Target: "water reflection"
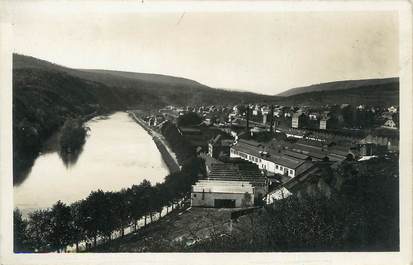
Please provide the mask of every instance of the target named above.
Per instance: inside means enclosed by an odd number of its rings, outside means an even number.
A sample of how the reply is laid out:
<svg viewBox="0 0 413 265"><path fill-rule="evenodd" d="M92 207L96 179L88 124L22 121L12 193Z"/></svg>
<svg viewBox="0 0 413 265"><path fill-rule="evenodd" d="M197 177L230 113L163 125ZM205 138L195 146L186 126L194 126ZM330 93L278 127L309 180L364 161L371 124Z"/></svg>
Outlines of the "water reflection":
<svg viewBox="0 0 413 265"><path fill-rule="evenodd" d="M80 155L83 151L83 145L76 150L72 150L71 152L69 152L61 150L58 152L59 156L62 160L64 164L68 169L74 165L75 165L78 160Z"/></svg>
<svg viewBox="0 0 413 265"><path fill-rule="evenodd" d="M60 145L59 140L62 134L60 130L55 133L49 137L43 145L41 151L37 153L29 153L18 155L19 159L13 159L13 172L14 176L13 181L13 185L16 186L21 185L26 179L31 172L35 161L39 156L51 153L57 153L66 167L69 168L73 166L78 160L80 156L83 151L83 147L85 142L78 148L70 152L66 152L61 149ZM105 116L101 117L99 116L95 120L106 119ZM90 132L90 127L86 129Z"/></svg>

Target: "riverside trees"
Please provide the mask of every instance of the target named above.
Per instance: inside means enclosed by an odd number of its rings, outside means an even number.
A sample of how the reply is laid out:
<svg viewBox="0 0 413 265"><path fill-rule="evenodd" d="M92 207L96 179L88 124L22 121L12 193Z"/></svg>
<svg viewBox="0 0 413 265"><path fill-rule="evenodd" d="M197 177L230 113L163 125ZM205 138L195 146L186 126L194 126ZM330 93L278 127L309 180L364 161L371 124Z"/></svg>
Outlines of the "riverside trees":
<svg viewBox="0 0 413 265"><path fill-rule="evenodd" d="M184 164L181 171L170 174L166 177L164 182L153 185L146 179L142 183L117 192L92 191L87 198L67 205L59 201L49 209L36 210L28 215L28 219L24 220L21 213L17 208L14 212L14 252L57 252L64 251L67 245L75 244L77 248L80 242L85 240L95 247L99 237L106 241L110 241L114 232L118 231L122 237L125 226L132 225L136 231L140 218L148 216L152 220L153 214L160 213L164 206L175 204L189 193L191 185L195 182L199 171L200 162L198 158L192 158Z"/></svg>

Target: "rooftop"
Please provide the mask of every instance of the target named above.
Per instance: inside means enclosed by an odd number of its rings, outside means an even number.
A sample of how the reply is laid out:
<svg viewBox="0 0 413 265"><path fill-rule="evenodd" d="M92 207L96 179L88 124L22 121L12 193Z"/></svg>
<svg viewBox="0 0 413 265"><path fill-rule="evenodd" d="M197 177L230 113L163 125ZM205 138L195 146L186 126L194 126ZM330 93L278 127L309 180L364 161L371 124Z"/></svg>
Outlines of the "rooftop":
<svg viewBox="0 0 413 265"><path fill-rule="evenodd" d="M215 164L211 164L211 168L210 172L208 176L208 180L213 180L234 181L244 181L256 183L265 183L265 179L256 165L249 163L234 164L232 163L219 163Z"/></svg>
<svg viewBox="0 0 413 265"><path fill-rule="evenodd" d="M253 187L250 183L246 182L229 181L207 180L201 180L196 183L196 184L192 186L192 192L204 192L227 193L243 193L247 192L253 194L254 189L253 188Z"/></svg>

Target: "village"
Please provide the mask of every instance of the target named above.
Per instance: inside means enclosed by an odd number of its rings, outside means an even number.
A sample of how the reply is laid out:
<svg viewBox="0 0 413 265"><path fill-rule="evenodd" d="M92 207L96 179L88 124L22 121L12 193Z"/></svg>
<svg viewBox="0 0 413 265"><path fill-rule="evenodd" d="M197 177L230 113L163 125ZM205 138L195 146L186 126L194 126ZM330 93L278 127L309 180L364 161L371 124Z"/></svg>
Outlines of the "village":
<svg viewBox="0 0 413 265"><path fill-rule="evenodd" d="M352 161L358 163L380 156L390 156L397 153L399 148L399 113L398 106L390 106L382 107L362 105L354 106L346 104L314 108L303 106L287 106L263 104L247 104L231 106L169 106L148 114L143 118L152 129L160 131L165 124L176 124L180 135L187 141L198 157L205 161L205 173L198 176L198 180L191 188L191 207L244 208L268 204L294 194L298 196L320 192L328 197L333 187L323 177L329 169L337 167L342 161Z"/></svg>

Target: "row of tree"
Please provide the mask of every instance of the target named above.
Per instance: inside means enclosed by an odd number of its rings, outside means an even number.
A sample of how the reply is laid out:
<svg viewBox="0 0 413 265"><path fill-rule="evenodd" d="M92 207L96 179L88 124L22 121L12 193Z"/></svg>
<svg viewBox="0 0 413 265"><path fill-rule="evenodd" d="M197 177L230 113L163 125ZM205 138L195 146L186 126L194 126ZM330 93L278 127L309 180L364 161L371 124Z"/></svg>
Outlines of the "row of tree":
<svg viewBox="0 0 413 265"><path fill-rule="evenodd" d="M14 252L59 252L64 251L68 245L75 244L78 250L79 243L83 241L88 242L88 246L96 246L98 238L102 238L106 241L110 241L114 232L118 231L123 236L125 227L132 225L135 231L138 227L138 221L144 218L145 226L148 218L152 219L155 213L160 214L165 205L174 207L179 201L190 193L191 185L196 181L202 161L197 158L192 158L185 163L180 171L168 175L163 183L152 184L145 179L141 184L116 192L105 192L101 190L91 192L87 198L67 205L59 200L51 209L37 210L29 214L27 219L22 219L22 214L17 208L14 212Z"/></svg>

